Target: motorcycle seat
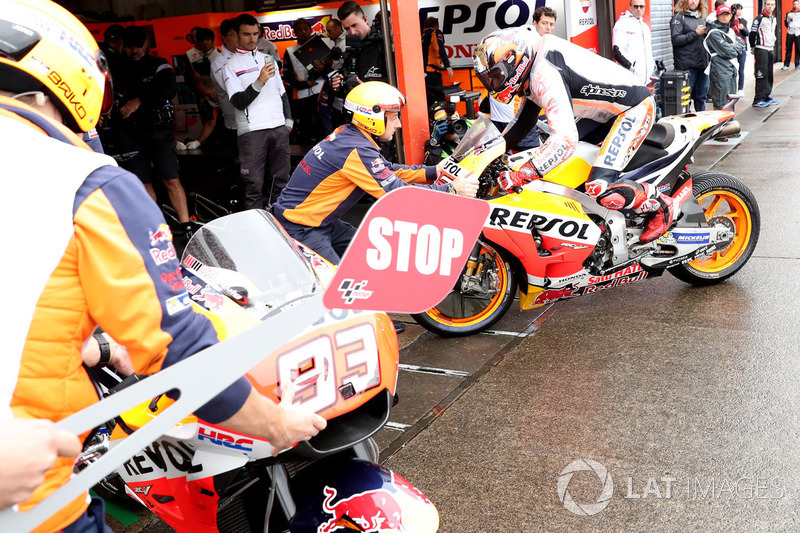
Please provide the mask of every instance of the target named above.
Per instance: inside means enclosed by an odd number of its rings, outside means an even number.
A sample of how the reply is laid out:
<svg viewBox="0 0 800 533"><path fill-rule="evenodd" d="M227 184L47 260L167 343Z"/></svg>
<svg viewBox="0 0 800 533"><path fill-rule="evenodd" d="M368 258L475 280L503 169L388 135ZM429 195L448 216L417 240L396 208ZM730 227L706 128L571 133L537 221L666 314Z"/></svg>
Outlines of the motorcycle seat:
<svg viewBox="0 0 800 533"><path fill-rule="evenodd" d="M647 144L656 148L665 149L674 141L675 135L674 127L670 124L660 123L656 123L643 141L644 144Z"/></svg>

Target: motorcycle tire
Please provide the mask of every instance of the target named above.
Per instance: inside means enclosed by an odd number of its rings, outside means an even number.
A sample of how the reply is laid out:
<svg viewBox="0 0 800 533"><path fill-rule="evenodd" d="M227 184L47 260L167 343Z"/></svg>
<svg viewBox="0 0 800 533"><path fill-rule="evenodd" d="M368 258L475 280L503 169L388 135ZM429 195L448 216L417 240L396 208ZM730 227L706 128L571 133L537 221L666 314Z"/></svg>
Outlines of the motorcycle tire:
<svg viewBox="0 0 800 533"><path fill-rule="evenodd" d="M464 295L460 290L461 282L459 281L456 288L438 305L425 312L411 315L413 319L426 329L443 337L456 337L472 335L487 329L503 317L513 303L517 284L513 263L491 244L483 242L480 254L488 254L492 261L492 267L496 272L499 279L498 289L490 299Z"/></svg>
<svg viewBox="0 0 800 533"><path fill-rule="evenodd" d="M699 259L667 269L672 275L685 282L697 286L707 286L719 283L732 276L742 268L752 255L758 241L760 230L760 212L754 195L740 180L728 174L717 172L704 172L693 176L693 193L705 212L706 219L710 221L716 218L732 226L736 233L730 245L724 249L716 251L709 257Z"/></svg>

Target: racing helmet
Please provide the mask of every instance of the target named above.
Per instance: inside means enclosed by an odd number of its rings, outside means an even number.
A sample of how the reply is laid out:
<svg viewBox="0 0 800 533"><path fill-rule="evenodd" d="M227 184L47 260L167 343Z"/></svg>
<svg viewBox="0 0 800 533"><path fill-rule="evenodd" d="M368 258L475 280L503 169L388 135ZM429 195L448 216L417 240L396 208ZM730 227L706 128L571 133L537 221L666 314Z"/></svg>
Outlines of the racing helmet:
<svg viewBox="0 0 800 533"><path fill-rule="evenodd" d="M399 112L405 107L405 98L399 90L387 83L374 81L362 83L351 90L346 96L344 107L353 113L351 122L361 129L375 136L381 136L385 131L386 124L385 119L385 112Z"/></svg>
<svg viewBox="0 0 800 533"><path fill-rule="evenodd" d="M59 109L66 125L74 130L89 131L96 125L102 112L111 106L113 99L106 59L89 31L78 19L65 9L49 0L0 0L0 89L17 94L26 92L39 91L44 92Z"/></svg>
<svg viewBox="0 0 800 533"><path fill-rule="evenodd" d="M512 101L513 97L520 92L521 88L530 74L540 38L537 32L531 26L494 31L486 36L475 48L473 52L473 63L476 74L487 90L499 101L506 104Z"/></svg>

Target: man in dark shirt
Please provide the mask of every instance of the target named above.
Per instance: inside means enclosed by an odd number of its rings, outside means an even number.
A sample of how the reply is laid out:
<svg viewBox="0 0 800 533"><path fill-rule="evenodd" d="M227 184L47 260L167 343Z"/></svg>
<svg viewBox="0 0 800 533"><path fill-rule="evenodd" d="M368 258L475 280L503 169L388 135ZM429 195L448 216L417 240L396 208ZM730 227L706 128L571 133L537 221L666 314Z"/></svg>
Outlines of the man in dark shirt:
<svg viewBox="0 0 800 533"><path fill-rule="evenodd" d="M152 184L153 176L161 180L166 188L170 201L183 228L183 236L187 241L192 235L185 192L179 179L177 158L173 149L174 139L174 112L172 100L176 93L176 80L173 70L164 59L148 55L148 38L140 27L130 26L124 29L123 39L125 54L121 63L121 97L119 111L122 120L119 135L120 145L115 156L119 164L139 177L151 197L157 200Z"/></svg>
<svg viewBox="0 0 800 533"><path fill-rule="evenodd" d="M388 72L386 62L384 41L382 32L379 27L369 25L361 7L355 1L347 1L339 8L337 13L347 34L360 36L362 44L359 50L351 53L357 54L356 67L356 73L360 82L375 81L388 82Z"/></svg>

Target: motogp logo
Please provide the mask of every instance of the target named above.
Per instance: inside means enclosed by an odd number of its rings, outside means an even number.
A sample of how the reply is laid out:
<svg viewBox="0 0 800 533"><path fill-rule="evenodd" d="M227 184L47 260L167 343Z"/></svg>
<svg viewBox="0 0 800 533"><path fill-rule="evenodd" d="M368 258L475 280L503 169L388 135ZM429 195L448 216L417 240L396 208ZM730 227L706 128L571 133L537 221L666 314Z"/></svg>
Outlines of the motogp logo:
<svg viewBox="0 0 800 533"><path fill-rule="evenodd" d="M342 293L342 297L346 304L352 304L357 299L368 299L373 295L372 291L364 290L364 287L369 283L365 280L357 283L355 283L353 279L344 279L337 290Z"/></svg>

